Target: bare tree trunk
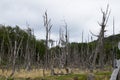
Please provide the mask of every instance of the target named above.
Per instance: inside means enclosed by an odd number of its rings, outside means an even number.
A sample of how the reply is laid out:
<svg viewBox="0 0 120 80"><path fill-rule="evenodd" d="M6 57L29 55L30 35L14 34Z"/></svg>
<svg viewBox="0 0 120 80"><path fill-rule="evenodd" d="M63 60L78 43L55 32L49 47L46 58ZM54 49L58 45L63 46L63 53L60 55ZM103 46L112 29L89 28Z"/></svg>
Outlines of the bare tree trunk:
<svg viewBox="0 0 120 80"><path fill-rule="evenodd" d="M104 54L104 35L106 24L107 24L110 13L109 9L108 11L109 7L108 5L107 8L105 12L101 10L101 11L103 15L102 19L102 23L98 25L102 26L101 27L100 33L99 33L98 37L98 41L95 52L93 59L93 64L92 65L95 69L96 59L99 53L99 64L100 68L103 68L104 62L103 64Z"/></svg>
<svg viewBox="0 0 120 80"><path fill-rule="evenodd" d="M32 50L32 45L34 45L30 43L30 42L32 38L32 30L29 28L28 27L27 34L28 32L28 37L26 47L26 54L25 55L26 61L25 65L26 63L26 70L29 71L30 71L31 64L31 60Z"/></svg>
<svg viewBox="0 0 120 80"><path fill-rule="evenodd" d="M66 22L64 20L65 26L65 68L67 75L69 72L68 65L68 61L69 49L68 51L69 46L67 45L69 45L68 40L69 42L68 38L69 40L68 31L68 27Z"/></svg>
<svg viewBox="0 0 120 80"><path fill-rule="evenodd" d="M53 76L55 74L54 69L54 59L55 61L54 57L54 53L55 52L51 51L51 75Z"/></svg>
<svg viewBox="0 0 120 80"><path fill-rule="evenodd" d="M114 49L115 48L114 43L115 45L114 41L114 37L113 39L112 44L112 64L113 68L116 68L116 53ZM113 37L115 34L115 28L114 30L115 27L115 23L113 18Z"/></svg>
<svg viewBox="0 0 120 80"><path fill-rule="evenodd" d="M49 34L50 34L50 31L52 27L52 25L51 25L51 19L48 19L47 10L43 16L43 20L44 20L44 26L46 30L46 41L45 41L45 46L46 46L45 55L44 55L44 64L43 64L45 68L47 69L49 65L48 64L49 64L48 58L49 58L48 48L49 46L48 46L48 42L49 42ZM43 72L43 74L45 73ZM44 69L44 68L43 69ZM44 71L44 70L43 70Z"/></svg>
<svg viewBox="0 0 120 80"><path fill-rule="evenodd" d="M17 47L17 42L16 40L14 44L14 48L13 55L14 53L13 58L13 62L12 73L10 75L11 78L14 74L15 73L15 69L16 59Z"/></svg>
<svg viewBox="0 0 120 80"><path fill-rule="evenodd" d="M0 66L1 64L0 69L1 67L3 74L4 72L4 66L2 66L2 63L4 55L4 36L3 39L1 43L0 56Z"/></svg>
<svg viewBox="0 0 120 80"><path fill-rule="evenodd" d="M11 72L10 77L12 77L14 75L16 66L16 61L20 48L22 44L23 39L24 35L21 39L19 44L17 48L17 44L18 44L16 40L15 41L14 45L13 58L12 70L12 74Z"/></svg>

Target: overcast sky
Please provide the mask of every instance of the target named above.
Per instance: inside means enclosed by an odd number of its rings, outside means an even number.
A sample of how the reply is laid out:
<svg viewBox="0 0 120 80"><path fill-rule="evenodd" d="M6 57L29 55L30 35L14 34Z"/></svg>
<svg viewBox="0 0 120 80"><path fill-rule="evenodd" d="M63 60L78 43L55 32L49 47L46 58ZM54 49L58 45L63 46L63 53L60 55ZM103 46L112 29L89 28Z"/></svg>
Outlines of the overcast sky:
<svg viewBox="0 0 120 80"><path fill-rule="evenodd" d="M113 16L115 19L115 32L118 33L120 32L120 27L119 29L120 23L120 0L0 0L0 24L10 25L12 26L19 25L22 29L26 29L26 22L29 23L30 27L30 28L34 29L35 35L37 39L45 39L45 29L43 26L43 17L42 17L45 11L47 10L49 18L51 18L52 21L51 22L53 25L52 29L51 38L55 40L58 40L58 34L59 28L63 26L64 24L64 20L67 22L69 30L70 37L70 41L74 41L79 42L81 41L81 36L83 30L84 32L84 40L86 40L88 39L87 35L91 36L92 35L88 32L91 31L95 34L99 34L100 27L99 26L97 22L101 22L101 17L102 17L100 9L103 8L103 10L105 10L108 3L110 6L111 12L109 20L107 26L106 30L107 30L106 34L107 36L112 34L112 22Z"/></svg>

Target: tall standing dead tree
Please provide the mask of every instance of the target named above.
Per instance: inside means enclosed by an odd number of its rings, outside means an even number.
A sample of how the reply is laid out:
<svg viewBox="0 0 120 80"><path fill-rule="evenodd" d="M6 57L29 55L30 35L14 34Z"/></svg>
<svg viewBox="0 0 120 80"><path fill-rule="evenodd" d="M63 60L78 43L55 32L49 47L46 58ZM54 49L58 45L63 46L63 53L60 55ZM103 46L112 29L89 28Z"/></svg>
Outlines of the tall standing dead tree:
<svg viewBox="0 0 120 80"><path fill-rule="evenodd" d="M12 67L12 74L11 72L10 77L12 77L14 75L16 67L16 60L18 56L18 54L20 50L24 36L20 39L20 40L19 44L16 39L14 42L13 54ZM17 46L18 44L18 48ZM17 38L17 37L16 36L16 38Z"/></svg>
<svg viewBox="0 0 120 80"><path fill-rule="evenodd" d="M49 37L50 33L50 31L52 27L51 23L51 19L48 19L47 10L43 16L44 24L44 25L46 32L46 39L45 44L46 48L44 57L44 61L43 64L46 69L47 67L49 62L48 61L48 44L50 35ZM43 74L45 77L44 68L43 70Z"/></svg>
<svg viewBox="0 0 120 80"><path fill-rule="evenodd" d="M64 26L65 29L63 31L62 28L60 28L59 33L59 40L60 52L60 56L59 60L60 62L59 67L62 68L64 67L66 71L66 73L69 73L68 67L68 63L69 55L68 56L69 52L69 41L68 28L67 24L64 20L65 25Z"/></svg>
<svg viewBox="0 0 120 80"><path fill-rule="evenodd" d="M27 71L30 71L31 63L31 56L33 53L32 52L32 48L31 48L33 44L30 43L30 42L32 38L32 31L29 27L27 30L28 36L26 44L27 42L26 46L26 50L25 59L25 65L26 63L25 67Z"/></svg>
<svg viewBox="0 0 120 80"><path fill-rule="evenodd" d="M65 44L64 31L63 31L61 27L60 26L59 33L59 43L58 44L60 48L59 49L59 56L57 57L59 61L59 70L61 70L61 67L62 69L65 63L64 62L64 52L63 48L65 45Z"/></svg>
<svg viewBox="0 0 120 80"><path fill-rule="evenodd" d="M92 66L95 67L97 57L99 56L99 64L100 68L103 68L104 64L103 62L104 58L104 34L106 30L105 29L107 23L109 18L110 13L109 6L108 4L107 7L106 11L103 11L101 8L102 16L102 23L100 23L98 24L102 27L101 28L100 32L98 36L97 44L95 52L93 59Z"/></svg>
<svg viewBox="0 0 120 80"><path fill-rule="evenodd" d="M68 28L67 24L64 20L65 26L65 68L67 73L69 73L69 71L67 67L68 67L68 59L69 49L69 45L68 47L69 43L68 45L69 41Z"/></svg>

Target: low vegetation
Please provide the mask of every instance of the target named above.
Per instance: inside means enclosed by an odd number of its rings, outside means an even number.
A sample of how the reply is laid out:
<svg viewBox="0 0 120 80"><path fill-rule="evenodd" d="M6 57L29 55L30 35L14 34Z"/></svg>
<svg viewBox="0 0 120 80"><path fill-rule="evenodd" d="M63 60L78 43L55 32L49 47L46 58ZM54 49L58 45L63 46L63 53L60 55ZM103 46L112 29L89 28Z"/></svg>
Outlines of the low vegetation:
<svg viewBox="0 0 120 80"><path fill-rule="evenodd" d="M90 74L92 74L88 71L78 71L78 69L76 69L75 68L74 73L68 74L65 73L64 69L61 71L63 71L65 75L60 75L50 76L50 70L48 70L44 73L46 73L46 75L44 78L42 74L42 69L40 69L34 70L36 69L30 71L30 72L23 70L18 71L20 72L15 72L14 76L12 77L8 77L8 75L9 75L11 71L6 71L3 73L2 74L0 69L0 80L7 80L5 79L10 80L78 80L76 79L81 80L87 80L87 79L89 75ZM94 80L109 80L110 78L111 72L109 71L95 71L92 73L94 78L96 79ZM57 68L55 72L58 72L58 70Z"/></svg>

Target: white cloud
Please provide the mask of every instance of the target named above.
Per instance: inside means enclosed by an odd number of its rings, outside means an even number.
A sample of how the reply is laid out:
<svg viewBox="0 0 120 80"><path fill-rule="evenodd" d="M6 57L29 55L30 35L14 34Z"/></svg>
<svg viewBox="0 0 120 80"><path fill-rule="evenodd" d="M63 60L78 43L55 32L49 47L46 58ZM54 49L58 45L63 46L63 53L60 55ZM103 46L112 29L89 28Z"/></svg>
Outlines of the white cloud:
<svg viewBox="0 0 120 80"><path fill-rule="evenodd" d="M28 22L35 32L35 34L39 39L44 38L45 34L45 31L43 25L43 15L45 10L49 11L48 12L49 17L50 19L51 17L53 26L52 31L52 36L50 36L54 39L58 39L55 37L58 36L59 30L58 30L60 26L64 25L63 20L65 19L68 25L70 33L70 40L79 42L81 38L81 32L84 30L85 39L87 39L88 34L90 29L93 33L98 34L100 28L97 22L98 20L100 23L101 17L100 7L101 8L106 9L106 5L109 3L110 4L111 14L108 24L107 30L109 31L105 34L109 35L112 34L112 20L113 16L115 17L116 33L119 33L120 30L119 29L120 23L119 25L120 13L120 4L119 6L120 1L118 0L1 0L0 5L0 12L1 10L0 17L0 22L1 24L12 25L20 25L22 29L23 28L24 28L26 24L26 22ZM42 27L42 31L41 29ZM42 35L39 35L40 34Z"/></svg>

